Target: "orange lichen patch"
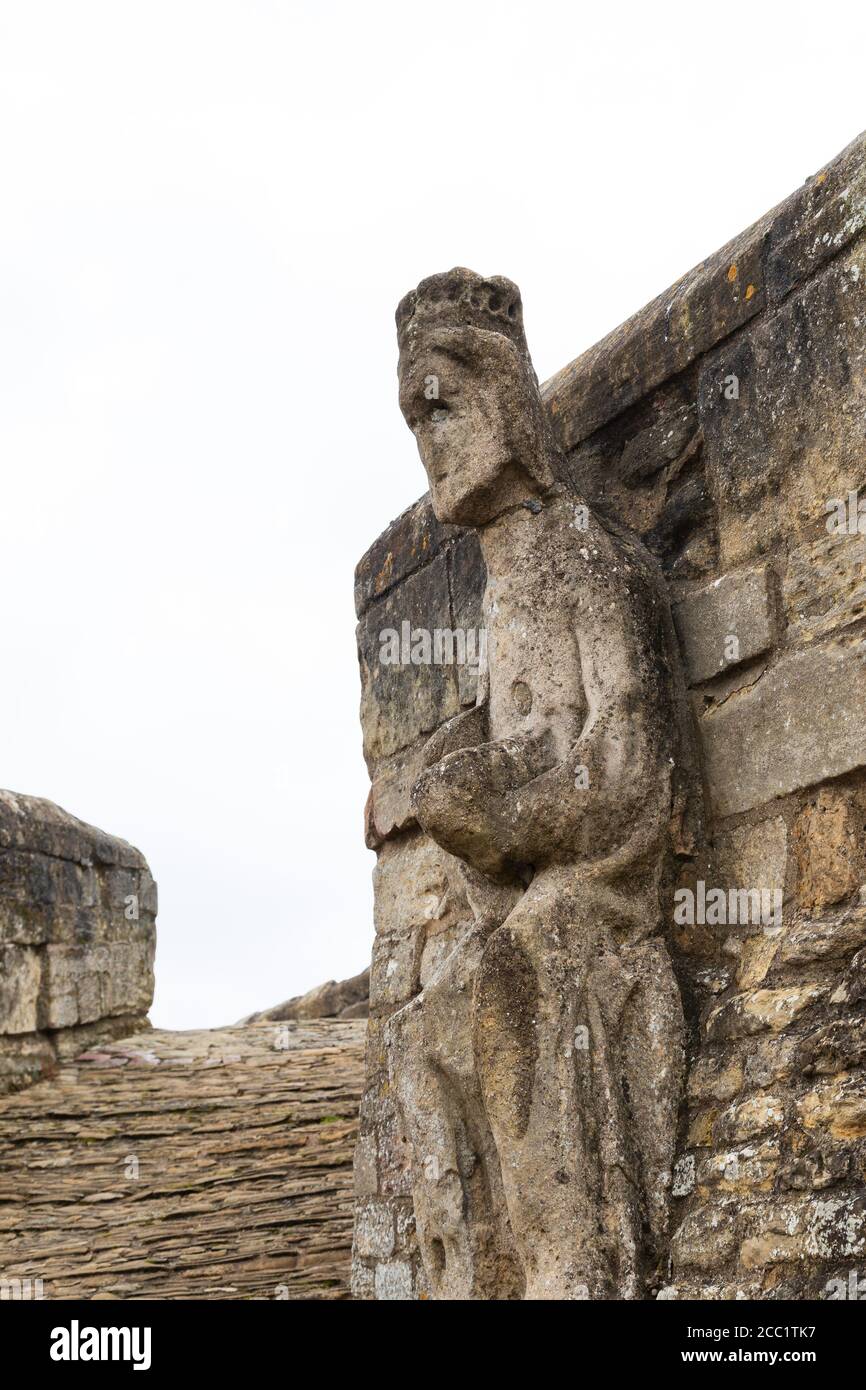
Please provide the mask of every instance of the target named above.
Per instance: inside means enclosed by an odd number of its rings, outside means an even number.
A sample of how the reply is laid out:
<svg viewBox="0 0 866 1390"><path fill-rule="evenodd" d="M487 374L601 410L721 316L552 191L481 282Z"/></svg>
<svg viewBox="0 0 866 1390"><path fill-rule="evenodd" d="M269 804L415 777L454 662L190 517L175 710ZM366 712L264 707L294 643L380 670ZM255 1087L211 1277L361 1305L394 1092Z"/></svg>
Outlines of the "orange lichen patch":
<svg viewBox="0 0 866 1390"><path fill-rule="evenodd" d="M391 579L393 568L393 553L389 551L381 568L375 579L375 591L379 592L389 584Z"/></svg>
<svg viewBox="0 0 866 1390"><path fill-rule="evenodd" d="M746 301L750 300L756 292L756 287L750 283L747 288L745 293L745 297Z"/></svg>
<svg viewBox="0 0 866 1390"><path fill-rule="evenodd" d="M688 1131L687 1142L690 1147L698 1147L711 1146L713 1142L713 1125L718 1113L714 1110L705 1110L692 1118Z"/></svg>
<svg viewBox="0 0 866 1390"><path fill-rule="evenodd" d="M828 172L824 171L818 175L816 179L816 184L819 185L823 184L827 178L827 173Z"/></svg>
<svg viewBox="0 0 866 1390"><path fill-rule="evenodd" d="M737 279L738 271L736 264L732 264L727 273L727 280L732 283Z"/></svg>

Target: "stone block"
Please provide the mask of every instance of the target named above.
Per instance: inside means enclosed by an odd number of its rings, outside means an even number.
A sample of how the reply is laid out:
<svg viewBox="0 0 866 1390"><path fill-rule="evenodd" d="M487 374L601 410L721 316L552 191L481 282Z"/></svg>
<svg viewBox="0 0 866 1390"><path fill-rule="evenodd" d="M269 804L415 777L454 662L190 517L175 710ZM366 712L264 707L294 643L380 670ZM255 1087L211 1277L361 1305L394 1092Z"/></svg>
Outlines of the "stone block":
<svg viewBox="0 0 866 1390"><path fill-rule="evenodd" d="M37 1027L38 1003L42 969L40 953L26 946L8 944L0 946L0 1035L33 1033Z"/></svg>
<svg viewBox="0 0 866 1390"><path fill-rule="evenodd" d="M787 624L787 635L790 642L814 641L866 618L866 534L830 534L824 528L819 538L794 550L789 557L782 576L781 597ZM842 500L847 503L847 488Z"/></svg>
<svg viewBox="0 0 866 1390"><path fill-rule="evenodd" d="M440 525L434 514L427 493L391 523L377 539L358 563L355 574L355 600L357 617L361 617L373 603L411 574L430 562L439 552L447 538L463 534L458 528Z"/></svg>
<svg viewBox="0 0 866 1390"><path fill-rule="evenodd" d="M410 804L411 789L423 769L423 741L416 746L399 752L380 762L372 782L365 814L365 838L368 848L379 848L385 840L417 825Z"/></svg>
<svg viewBox="0 0 866 1390"><path fill-rule="evenodd" d="M387 1202L373 1201L365 1201L357 1206L355 1224L355 1250L361 1257L376 1257L384 1259L390 1256L394 1250L395 1239L393 1211Z"/></svg>
<svg viewBox="0 0 866 1390"><path fill-rule="evenodd" d="M737 813L866 765L866 642L849 642L785 653L753 688L733 696L700 720L707 782L714 811L719 817Z"/></svg>
<svg viewBox="0 0 866 1390"><path fill-rule="evenodd" d="M446 556L441 554L430 563L400 583L366 613L357 626L358 646L362 688L361 713L365 757L372 776L382 760L416 743L460 710L456 664L434 660L434 633L452 630ZM397 648L395 653L392 634L396 634ZM426 634L419 644L417 634Z"/></svg>
<svg viewBox="0 0 866 1390"><path fill-rule="evenodd" d="M448 560L453 628L468 633L480 634L482 627L482 603L486 580L486 569L478 540L474 533L467 533L449 550ZM479 663L462 664L457 667L458 696L461 707L473 706L476 702L479 672ZM476 636L472 649L476 656L481 650L481 638Z"/></svg>
<svg viewBox="0 0 866 1390"><path fill-rule="evenodd" d="M768 237L766 260L768 292L772 302L779 302L798 284L808 279L866 229L866 141L861 135L825 168L812 178L779 209Z"/></svg>
<svg viewBox="0 0 866 1390"><path fill-rule="evenodd" d="M773 626L767 566L725 576L694 592L673 608L674 618L683 651L687 675L691 685L707 681L738 665L749 661L766 651L773 643Z"/></svg>
<svg viewBox="0 0 866 1390"><path fill-rule="evenodd" d="M412 1271L412 1264L407 1261L391 1261L377 1265L375 1273L375 1296L378 1301L404 1301L413 1299L414 1295Z"/></svg>
<svg viewBox="0 0 866 1390"><path fill-rule="evenodd" d="M387 933L377 933L373 948L370 982L370 1007L373 1012L389 1011L411 999L420 989L420 962L423 943L423 928L416 928L412 931L395 936Z"/></svg>
<svg viewBox="0 0 866 1390"><path fill-rule="evenodd" d="M858 907L840 918L827 921L818 920L799 923L784 934L778 949L778 963L785 965L805 965L818 961L851 955L866 944L866 907Z"/></svg>
<svg viewBox="0 0 866 1390"><path fill-rule="evenodd" d="M378 1188L378 1177L377 1166L378 1160L375 1133L359 1134L355 1145L354 1162L354 1190L357 1197L376 1195Z"/></svg>
<svg viewBox="0 0 866 1390"><path fill-rule="evenodd" d="M863 241L830 265L819 277L794 292L777 311L727 343L703 362L698 397L704 440L705 467L717 508L721 566L725 569L745 563L780 544L806 540L825 519L828 500L845 494L846 487L857 485L850 472L862 455L864 410L866 406L866 346L862 329L866 308L866 245ZM725 395L735 379L737 396Z"/></svg>
<svg viewBox="0 0 866 1390"><path fill-rule="evenodd" d="M798 1104L798 1110L803 1126L808 1129L820 1129L838 1141L856 1141L866 1138L866 1080L860 1072L853 1075L836 1077L807 1093Z"/></svg>
<svg viewBox="0 0 866 1390"><path fill-rule="evenodd" d="M374 873L374 919L377 932L399 936L433 922L440 931L452 922L470 920L471 915L457 862L421 831L382 845Z"/></svg>
<svg viewBox="0 0 866 1390"><path fill-rule="evenodd" d="M828 992L822 986L805 984L796 987L747 991L727 1000L711 1012L706 1022L706 1035L709 1040L731 1039L751 1036L765 1031L782 1032L817 1000Z"/></svg>
<svg viewBox="0 0 866 1390"><path fill-rule="evenodd" d="M854 893L865 875L863 833L866 816L861 796L857 801L850 791L832 787L822 787L800 812L794 825L793 844L797 867L797 900L807 911L820 911Z"/></svg>
<svg viewBox="0 0 866 1390"><path fill-rule="evenodd" d="M717 834L714 845L713 862L718 886L727 889L753 889L784 892L787 867L787 830L785 822L781 817L773 817L756 825L739 827Z"/></svg>

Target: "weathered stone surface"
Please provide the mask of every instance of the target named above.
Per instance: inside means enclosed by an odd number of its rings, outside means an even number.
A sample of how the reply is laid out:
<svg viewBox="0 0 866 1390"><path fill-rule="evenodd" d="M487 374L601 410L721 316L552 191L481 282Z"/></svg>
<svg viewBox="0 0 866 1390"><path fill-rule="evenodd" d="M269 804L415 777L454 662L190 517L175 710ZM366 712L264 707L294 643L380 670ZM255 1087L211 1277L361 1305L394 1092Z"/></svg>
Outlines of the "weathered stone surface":
<svg viewBox="0 0 866 1390"><path fill-rule="evenodd" d="M713 859L718 885L726 890L743 888L765 890L771 893L779 891L784 894L787 872L787 828L783 817L773 817L755 825L741 826L719 833L715 839Z"/></svg>
<svg viewBox="0 0 866 1390"><path fill-rule="evenodd" d="M7 1277L38 1271L48 1299L335 1299L347 1297L352 1219L352 1155L363 1076L364 1022L318 1021L257 1025L191 1033L150 1032L98 1047L61 1066L53 1078L0 1102L0 1268Z"/></svg>
<svg viewBox="0 0 866 1390"><path fill-rule="evenodd" d="M732 667L749 661L767 650L774 640L767 567L728 575L695 592L674 607L674 618L684 654L687 675L691 683L696 684L712 679Z"/></svg>
<svg viewBox="0 0 866 1390"><path fill-rule="evenodd" d="M434 922L442 926L448 921L467 920L470 911L455 861L426 835L418 832L384 846L374 871L374 919L377 931L401 936Z"/></svg>
<svg viewBox="0 0 866 1390"><path fill-rule="evenodd" d="M441 526L433 512L429 496L425 496L401 514L373 544L357 566L355 576L355 599L357 616L361 618L370 605L411 574L430 562L439 551L444 541L460 533L453 528Z"/></svg>
<svg viewBox="0 0 866 1390"><path fill-rule="evenodd" d="M857 238L864 226L864 172L866 168L866 138L860 136L819 174L756 224L701 264L611 334L548 380L541 388L562 448L569 450L700 357L764 310L767 284L776 303Z"/></svg>
<svg viewBox="0 0 866 1390"><path fill-rule="evenodd" d="M0 1035L25 1034L37 1031L37 1011L42 971L41 957L35 952L21 946L7 944L0 946Z"/></svg>
<svg viewBox="0 0 866 1390"><path fill-rule="evenodd" d="M777 311L703 361L700 378L699 406L707 470L718 510L721 563L725 571L771 549L782 540L806 540L825 519L829 499L842 496L859 481L852 474L862 453L862 422L866 392L866 343L862 329L866 305L866 250L859 243L811 282L794 292ZM729 399L724 392L730 379L737 379L737 396Z"/></svg>
<svg viewBox="0 0 866 1390"><path fill-rule="evenodd" d="M826 995L826 989L819 985L805 985L785 988L748 991L728 999L710 1014L706 1027L707 1037L711 1039L748 1037L767 1030L779 1033L816 1001Z"/></svg>
<svg viewBox="0 0 866 1390"><path fill-rule="evenodd" d="M819 961L850 955L866 943L866 906L856 908L838 918L827 921L811 921L798 924L784 934L778 946L778 960L785 965L806 965Z"/></svg>
<svg viewBox="0 0 866 1390"><path fill-rule="evenodd" d="M820 911L854 893L866 879L866 857L863 832L866 821L866 795L857 796L849 789L825 786L810 800L800 813L794 827L794 847L798 872L797 897L800 904L809 911Z"/></svg>
<svg viewBox="0 0 866 1390"><path fill-rule="evenodd" d="M839 1140L857 1140L866 1138L866 1078L861 1072L852 1076L836 1077L808 1092L799 1105L800 1118L807 1129L819 1128Z"/></svg>
<svg viewBox="0 0 866 1390"><path fill-rule="evenodd" d="M366 1009L369 1003L370 973L369 968L359 974L344 981L329 981L310 990L305 995L293 997L277 1005L249 1016L241 1021L238 1026L261 1022L300 1021L329 1018L366 1017Z"/></svg>
<svg viewBox="0 0 866 1390"><path fill-rule="evenodd" d="M157 889L143 856L130 845L87 825L46 800L0 791L0 1095L31 1081L53 1062L66 1046L65 1030L78 1037L78 1029L109 1019L124 1019L130 1032L142 1028L152 997Z"/></svg>
<svg viewBox="0 0 866 1390"><path fill-rule="evenodd" d="M113 865L142 870L146 868L145 860L139 851L126 842L88 825L49 801L2 790L0 794L0 847L21 849L28 853L37 853L89 867L93 865Z"/></svg>
<svg viewBox="0 0 866 1390"><path fill-rule="evenodd" d="M414 1278L411 1264L407 1260L385 1262L377 1266L375 1273L375 1296L378 1301L405 1301L414 1298Z"/></svg>
<svg viewBox="0 0 866 1390"><path fill-rule="evenodd" d="M418 825L410 804L411 789L423 769L423 742L410 749L403 750L379 763L372 782L365 812L365 838L368 848L376 849L387 839Z"/></svg>
<svg viewBox="0 0 866 1390"><path fill-rule="evenodd" d="M866 618L866 534L827 534L823 529L818 539L794 550L788 559L782 585L782 597L788 624L788 638L791 642L812 641Z"/></svg>
<svg viewBox="0 0 866 1390"><path fill-rule="evenodd" d="M656 567L638 543L593 521L565 481L565 465L551 442L522 330L519 297L511 284L457 270L422 283L399 308L401 405L427 468L434 510L443 524L471 526L481 543L459 540L446 552L452 627L485 626L489 654L475 705L471 681L458 689L464 713L447 720L443 704L411 795L411 810L425 833L384 840L376 790L367 816L368 836L380 845L371 998L373 1014L387 1016L384 1043L398 1116L413 1153L412 1192L425 1277L435 1297L638 1297L654 1272L664 1231L682 1065L682 1005L662 942L645 940L658 928L658 883L668 851L668 826L682 821L688 734L671 618ZM404 695L385 682L363 709L369 763L391 755L418 733ZM355 1245L358 1260L385 1262L402 1214L380 1197L359 1205ZM418 583L437 583L438 557L367 611L366 622L397 610ZM457 859L471 913L448 902ZM578 1069L572 1058L582 1031L592 1038ZM374 1121L380 1143L391 1119L382 1108ZM581 1148L572 1137L582 1132L607 1136ZM621 1230L618 1244L599 1241L603 1227ZM607 1170L605 1150L631 1156ZM362 644L364 689L375 686ZM376 1059L371 1091L385 1099ZM430 862L429 839L445 852L440 864ZM622 890L627 865L638 866L627 892Z"/></svg>
<svg viewBox="0 0 866 1390"><path fill-rule="evenodd" d="M43 955L44 969L39 1010L39 1027L46 1029L64 1028L79 1023L88 1023L114 1014L144 1014L151 1005L153 994L153 941L108 943L91 948L49 944Z"/></svg>
<svg viewBox="0 0 866 1390"><path fill-rule="evenodd" d="M463 631L481 633L484 623L482 606L486 577L484 559L476 535L471 531L460 539L449 552L449 581L453 627ZM478 688L478 664L464 664L457 668L458 696L461 708L475 704ZM474 650L479 651L480 641Z"/></svg>
<svg viewBox="0 0 866 1390"><path fill-rule="evenodd" d="M770 297L775 302L785 297L797 284L805 281L866 230L866 138L860 136L820 173L807 181L804 187L778 209L768 240L767 261L767 280Z"/></svg>
<svg viewBox="0 0 866 1390"><path fill-rule="evenodd" d="M607 337L545 383L542 391L562 448L568 450L678 372L760 312L765 305L762 245L769 219L764 219L700 265Z"/></svg>
<svg viewBox="0 0 866 1390"><path fill-rule="evenodd" d="M419 928L407 934L393 935L378 933L374 942L370 989L370 1005L372 1010L379 1011L383 1008L390 1010L395 1006L406 1002L420 990L420 964L424 941L423 929Z"/></svg>
<svg viewBox="0 0 866 1390"><path fill-rule="evenodd" d="M358 646L362 677L361 721L364 734L364 753L369 769L374 770L380 761L413 744L460 710L456 665L411 660L411 634L420 631L430 634L452 629L446 555L440 555L367 611L358 626ZM396 633L404 650L407 663L387 664L382 661L384 633ZM403 641L404 623L409 638Z"/></svg>
<svg viewBox="0 0 866 1390"><path fill-rule="evenodd" d="M659 560L681 620L715 821L707 842L697 822L679 840L679 883L783 892L782 924L756 928L676 925L673 940L694 1053L681 1123L688 1144L674 1164L672 1268L660 1298L823 1298L856 1258L863 1200L862 1079L866 998L866 837L863 634L866 606L864 535L828 532L829 504L855 490L866 500L862 424L865 409L866 141L864 137L747 233L693 273L543 388L549 417L568 454L560 479L614 535L629 527ZM384 974L389 953L420 952L421 1005L384 1001L368 1063L370 1142L360 1192L391 1207L396 1249L390 1256L357 1256L357 1286L363 1297L387 1296L392 1266L404 1265L402 1288L424 1297L425 1279L410 1227L413 1189L424 1259L437 1221L450 1240L467 1225L452 1218L470 1166L461 1147L438 1189L410 1167L396 1111L447 1118L446 1133L485 1108L470 1080L476 1065L466 1000L475 971L468 905L439 919L412 907L412 860L423 840L411 802L411 785L423 777L423 736L377 764L367 817L368 839L383 855L415 844L389 861L381 885L379 968ZM446 507L455 502L455 478L477 477L494 460L481 423L472 432L474 456L464 455L459 418L471 399L462 393L460 413L439 415L425 461L449 472ZM514 545L486 567L510 597L535 559ZM461 609L460 559L469 552L465 531L443 536L453 620ZM500 1095L520 1076L519 1050L501 1028L495 1070ZM526 708L553 649L562 672L565 644L559 639L508 694ZM441 761L473 748L465 729L453 744L443 722L430 753ZM441 1132L421 1123L413 1136L416 1150L442 1158ZM714 622L741 642L736 661L719 666ZM532 413L521 387L500 417L507 432ZM474 1172L495 1168L490 1135L474 1135ZM481 588L480 566L469 567L467 613ZM428 1291L441 1296L444 1282L434 1252ZM475 687L458 672L458 703L466 707ZM489 1207L495 1227L506 1200L498 1189ZM500 1281L514 1256L498 1251ZM446 1092L431 1087L437 1072L448 1077ZM379 596L402 587L386 575ZM563 564L580 587L583 568ZM562 685L550 705L563 709ZM556 829L560 808L542 826Z"/></svg>
<svg viewBox="0 0 866 1390"><path fill-rule="evenodd" d="M712 499L703 477L702 442L692 389L679 382L670 384L628 415L628 426L614 425L574 449L568 456L567 471L575 491L595 512L635 531L659 559L672 580L690 580L716 570L717 547L715 542Z"/></svg>
<svg viewBox="0 0 866 1390"><path fill-rule="evenodd" d="M714 810L721 816L742 812L776 798L866 765L866 643L824 645L783 655L752 689L732 697L700 721L707 780Z"/></svg>

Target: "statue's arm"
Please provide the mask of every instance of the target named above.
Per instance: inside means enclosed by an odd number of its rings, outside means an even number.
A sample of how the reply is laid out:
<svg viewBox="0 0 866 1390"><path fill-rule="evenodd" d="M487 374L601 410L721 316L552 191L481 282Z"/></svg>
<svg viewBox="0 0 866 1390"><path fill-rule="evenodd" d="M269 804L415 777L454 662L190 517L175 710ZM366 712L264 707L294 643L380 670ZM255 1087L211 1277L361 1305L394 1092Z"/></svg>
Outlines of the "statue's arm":
<svg viewBox="0 0 866 1390"><path fill-rule="evenodd" d="M581 665L574 678L582 682L589 713L579 737L560 756L554 751L566 741L561 731L472 745L471 739L431 763L413 789L413 804L419 821L442 846L487 873L498 877L509 864L534 864L556 856L591 858L626 840L640 814L653 814L647 799L665 795L667 769L661 768L660 716L634 634L627 622L599 630L597 624L577 634Z"/></svg>
<svg viewBox="0 0 866 1390"><path fill-rule="evenodd" d="M427 767L412 788L412 808L419 822L441 846L487 874L498 877L509 860L508 848L515 840L515 827L509 821L515 810L508 805L508 794L516 787L525 785L551 764L549 740L546 736L541 738L529 737L458 747Z"/></svg>
<svg viewBox="0 0 866 1390"><path fill-rule="evenodd" d="M488 710L485 702L463 711L438 728L425 745L422 754L422 764L425 769L431 767L453 752L466 747L485 743L488 739Z"/></svg>
<svg viewBox="0 0 866 1390"><path fill-rule="evenodd" d="M535 864L555 854L592 859L627 841L639 818L652 819L668 794L670 768L665 755L669 741L655 683L637 632L624 614L621 622L577 631L581 673L589 713L581 733L562 757L525 784L506 790L504 820L514 828L508 853L517 860Z"/></svg>

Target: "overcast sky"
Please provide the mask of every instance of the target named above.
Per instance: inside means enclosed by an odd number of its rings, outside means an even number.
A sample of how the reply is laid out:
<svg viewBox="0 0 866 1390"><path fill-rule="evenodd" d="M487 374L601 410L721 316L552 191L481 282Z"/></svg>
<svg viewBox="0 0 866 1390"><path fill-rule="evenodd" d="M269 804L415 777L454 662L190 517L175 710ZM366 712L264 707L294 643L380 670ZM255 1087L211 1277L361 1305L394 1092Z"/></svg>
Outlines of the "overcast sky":
<svg viewBox="0 0 866 1390"><path fill-rule="evenodd" d="M424 490L421 462L397 408L393 308L422 276L460 264L518 281L537 370L543 380L785 196L866 127L863 73L866 15L856 4L689 4L419 3L161 0L2 0L0 7L0 455L2 462L0 786L43 796L142 848L159 882L156 1026L216 1026L367 964L371 940L371 856L361 840L367 777L361 756L352 585L354 563L385 525Z"/></svg>

